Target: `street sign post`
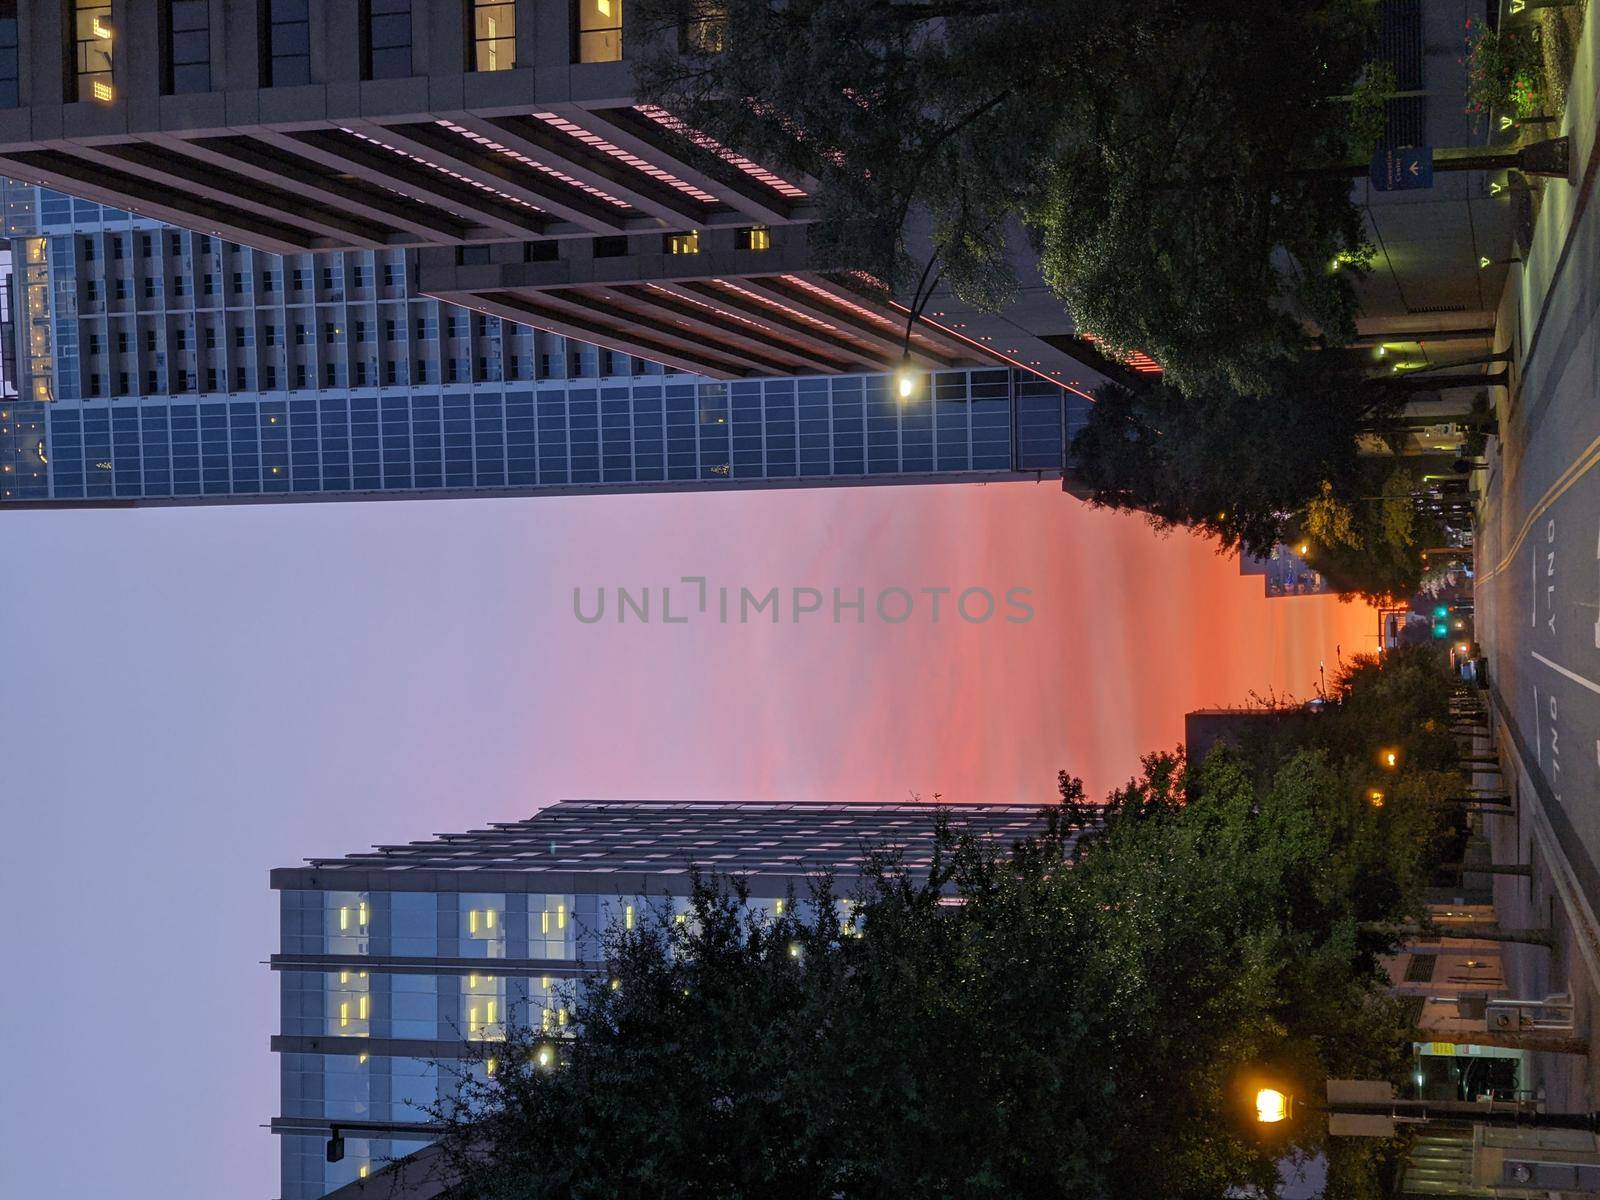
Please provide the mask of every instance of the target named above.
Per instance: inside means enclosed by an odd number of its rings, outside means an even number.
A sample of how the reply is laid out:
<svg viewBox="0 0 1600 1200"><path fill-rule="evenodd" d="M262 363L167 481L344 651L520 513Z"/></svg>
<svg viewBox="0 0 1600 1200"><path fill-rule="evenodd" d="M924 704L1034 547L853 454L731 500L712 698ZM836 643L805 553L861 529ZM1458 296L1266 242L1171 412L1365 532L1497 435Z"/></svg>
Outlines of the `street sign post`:
<svg viewBox="0 0 1600 1200"><path fill-rule="evenodd" d="M1371 162L1369 176L1373 187L1379 191L1426 189L1433 186L1433 155L1431 147L1381 147L1375 152Z"/></svg>

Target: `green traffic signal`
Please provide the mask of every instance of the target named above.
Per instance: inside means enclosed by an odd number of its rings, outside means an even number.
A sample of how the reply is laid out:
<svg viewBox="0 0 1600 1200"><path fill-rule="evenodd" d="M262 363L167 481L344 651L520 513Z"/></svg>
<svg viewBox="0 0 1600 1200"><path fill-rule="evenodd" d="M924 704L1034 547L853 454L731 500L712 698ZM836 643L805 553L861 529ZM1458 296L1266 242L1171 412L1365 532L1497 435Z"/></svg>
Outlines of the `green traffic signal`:
<svg viewBox="0 0 1600 1200"><path fill-rule="evenodd" d="M1441 622L1436 622L1433 627L1433 636L1436 638L1446 638L1449 633L1448 624Z"/></svg>

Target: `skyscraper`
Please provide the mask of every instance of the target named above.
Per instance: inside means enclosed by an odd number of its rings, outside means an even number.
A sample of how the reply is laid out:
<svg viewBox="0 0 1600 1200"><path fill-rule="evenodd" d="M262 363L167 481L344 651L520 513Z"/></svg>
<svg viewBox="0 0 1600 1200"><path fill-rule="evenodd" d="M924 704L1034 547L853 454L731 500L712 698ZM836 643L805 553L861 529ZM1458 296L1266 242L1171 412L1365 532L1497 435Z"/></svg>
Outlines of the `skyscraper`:
<svg viewBox="0 0 1600 1200"><path fill-rule="evenodd" d="M426 1144L431 1105L450 1094L473 1048L504 1038L507 1021L559 1032L570 1025L568 984L599 966L601 936L613 922L627 929L650 917L685 912L692 865L749 880L752 908L781 911L791 891L804 898L811 875L831 868L845 897L860 874L867 846L896 845L913 871L925 868L933 840L932 804L871 804L563 801L527 820L275 870L270 881L281 897L281 946L270 962L280 978L282 1026L272 1045L281 1062L282 1108L271 1127L282 1139L283 1200L312 1200ZM997 841L1013 841L1043 829L1038 807L941 806L955 826ZM324 1148L335 1125L344 1139L342 1159L329 1164Z"/></svg>
<svg viewBox="0 0 1600 1200"><path fill-rule="evenodd" d="M630 58L646 33L633 24L630 0L366 0L338 5L292 0L168 0L115 7L107 0L30 5L27 22L0 4L0 173L269 252L414 250L419 292L713 379L875 373L909 358L919 370L1004 366L1064 384L1081 375L1069 320L1022 251L1022 293L1004 314L985 313L942 290L919 315L862 272L824 268L807 240L817 209L812 180L784 177L636 96Z"/></svg>
<svg viewBox="0 0 1600 1200"><path fill-rule="evenodd" d="M913 397L902 401L883 374L716 381L421 296L414 286L415 253L398 248L278 256L35 188L9 183L3 197L12 262L16 353L9 362L10 395L0 398L0 503L155 504L486 494L517 495L1057 478L1067 422L1080 420L1085 397L1008 366L930 371Z"/></svg>

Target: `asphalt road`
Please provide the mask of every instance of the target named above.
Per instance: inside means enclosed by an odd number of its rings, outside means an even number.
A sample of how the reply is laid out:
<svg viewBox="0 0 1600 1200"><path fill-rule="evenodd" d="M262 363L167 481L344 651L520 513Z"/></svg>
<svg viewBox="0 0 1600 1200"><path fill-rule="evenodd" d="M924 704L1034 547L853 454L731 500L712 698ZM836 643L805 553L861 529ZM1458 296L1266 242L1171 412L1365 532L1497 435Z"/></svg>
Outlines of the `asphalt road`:
<svg viewBox="0 0 1600 1200"><path fill-rule="evenodd" d="M1505 413L1499 452L1492 461L1476 540L1477 635L1488 656L1491 681L1563 848L1593 907L1600 911L1600 683L1600 337L1600 203L1590 202L1596 187L1592 170L1578 185L1581 208L1563 248L1560 272L1533 320L1520 364L1520 382Z"/></svg>

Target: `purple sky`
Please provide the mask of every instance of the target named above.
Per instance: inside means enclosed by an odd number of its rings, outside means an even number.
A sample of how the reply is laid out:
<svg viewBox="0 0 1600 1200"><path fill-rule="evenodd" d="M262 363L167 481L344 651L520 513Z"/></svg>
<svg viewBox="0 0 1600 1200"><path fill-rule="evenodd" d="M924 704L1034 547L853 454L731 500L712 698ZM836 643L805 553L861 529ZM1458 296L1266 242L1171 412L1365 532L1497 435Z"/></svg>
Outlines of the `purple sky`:
<svg viewBox="0 0 1600 1200"><path fill-rule="evenodd" d="M274 978L262 963L276 946L271 866L526 815L557 796L899 799L912 792L971 801L1048 800L1058 767L1075 770L1099 793L1136 769L1138 752L1178 742L1185 708L1241 701L1249 690L1311 694L1319 658L1373 647L1371 611L1320 597L1265 601L1260 583L1188 537L1155 537L1139 520L1092 512L1046 484L703 496L306 505L4 515L8 579L0 600L0 743L7 769L0 891L10 916L6 1086L0 1106L0 1194L58 1196L64 1172L114 1163L126 1196L186 1200L218 1195L218 1171L233 1173L230 1196L276 1196L276 1146L260 1127L276 1110ZM659 587L689 574L748 588L1032 588L1029 624L928 622L925 606L906 624L833 625L827 614L784 624L582 625L572 617L572 588Z"/></svg>

